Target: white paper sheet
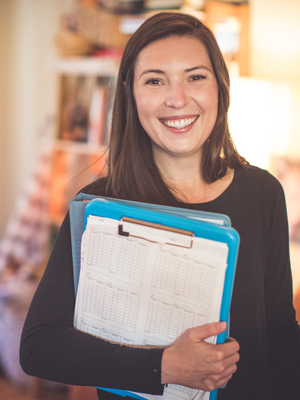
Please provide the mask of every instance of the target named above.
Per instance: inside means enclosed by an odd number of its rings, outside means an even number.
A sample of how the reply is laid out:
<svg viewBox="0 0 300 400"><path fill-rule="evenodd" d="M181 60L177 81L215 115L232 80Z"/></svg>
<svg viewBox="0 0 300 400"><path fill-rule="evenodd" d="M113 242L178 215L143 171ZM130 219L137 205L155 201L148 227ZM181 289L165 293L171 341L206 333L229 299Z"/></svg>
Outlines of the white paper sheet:
<svg viewBox="0 0 300 400"><path fill-rule="evenodd" d="M119 221L106 218L90 217L82 239L81 267L74 318L74 324L78 329L109 341L133 346L165 346L171 343L187 329L193 327L219 320L219 316L225 275L227 264L228 248L226 244L194 237L191 248L179 246L189 246L191 239L183 235L130 223L124 223L123 230L144 239L128 236L122 236L118 234ZM179 400L208 399L210 394L175 385L167 385L163 396L138 394L148 399ZM214 342L216 338L210 338L209 342Z"/></svg>

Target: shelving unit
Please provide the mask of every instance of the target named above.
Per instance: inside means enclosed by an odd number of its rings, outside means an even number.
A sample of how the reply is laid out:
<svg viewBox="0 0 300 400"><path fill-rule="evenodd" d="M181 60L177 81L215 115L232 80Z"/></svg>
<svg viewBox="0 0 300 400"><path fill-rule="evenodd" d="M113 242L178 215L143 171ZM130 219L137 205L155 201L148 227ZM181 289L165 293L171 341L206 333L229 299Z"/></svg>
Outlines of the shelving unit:
<svg viewBox="0 0 300 400"><path fill-rule="evenodd" d="M215 1L208 1L205 8L205 21L215 34L219 45L226 61L230 72L237 76L249 76L249 4L234 4Z"/></svg>
<svg viewBox="0 0 300 400"><path fill-rule="evenodd" d="M119 65L119 59L115 57L73 57L75 58L58 59L52 60L49 64L49 68L57 74L58 88L57 111L57 123L53 148L52 168L50 188L50 198L49 205L50 221L54 238L57 230L68 208L68 203L81 188L99 177L105 173L106 149L108 140L109 124L115 82Z"/></svg>

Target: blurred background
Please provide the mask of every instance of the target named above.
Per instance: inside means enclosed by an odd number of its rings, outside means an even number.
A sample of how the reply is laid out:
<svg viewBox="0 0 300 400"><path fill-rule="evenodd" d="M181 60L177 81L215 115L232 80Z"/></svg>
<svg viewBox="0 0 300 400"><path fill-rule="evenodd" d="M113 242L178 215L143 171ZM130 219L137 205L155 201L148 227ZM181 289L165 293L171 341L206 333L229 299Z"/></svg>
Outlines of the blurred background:
<svg viewBox="0 0 300 400"><path fill-rule="evenodd" d="M94 398L94 391L51 384L25 376L18 365L18 343L22 325L33 293L43 272L48 255L70 200L81 187L105 173L105 149L108 141L110 116L119 61L128 38L149 15L167 9L178 10L194 14L213 30L226 60L231 76L231 105L229 115L230 129L239 152L253 164L270 171L280 180L285 190L290 228L291 254L296 309L300 311L300 125L300 0L250 0L246 1L168 0L0 0L0 191L1 195L0 236L0 399L67 398L71 400Z"/></svg>

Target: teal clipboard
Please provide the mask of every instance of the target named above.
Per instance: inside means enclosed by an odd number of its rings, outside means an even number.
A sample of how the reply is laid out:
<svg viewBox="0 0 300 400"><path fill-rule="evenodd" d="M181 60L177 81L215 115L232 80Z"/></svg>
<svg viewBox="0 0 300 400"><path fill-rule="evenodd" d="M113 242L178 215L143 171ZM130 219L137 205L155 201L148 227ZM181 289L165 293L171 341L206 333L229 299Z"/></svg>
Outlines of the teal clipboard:
<svg viewBox="0 0 300 400"><path fill-rule="evenodd" d="M230 308L234 279L239 246L239 236L235 229L230 226L230 221L229 217L222 214L209 213L198 211L165 206L158 206L150 204L127 201L87 195L80 193L69 203L73 262L75 293L77 293L77 289L80 269L80 245L82 235L86 226L88 216L91 215L110 218L120 220L124 217L132 218L143 221L183 230L192 231L194 235L203 238L220 242L227 244L229 249L227 263L220 316L220 320L227 322L228 330L217 336L217 343L223 343L229 335L229 328ZM102 388L98 389L111 392L123 397L144 398L125 390ZM216 400L218 391L219 390L215 390L210 393L210 400Z"/></svg>

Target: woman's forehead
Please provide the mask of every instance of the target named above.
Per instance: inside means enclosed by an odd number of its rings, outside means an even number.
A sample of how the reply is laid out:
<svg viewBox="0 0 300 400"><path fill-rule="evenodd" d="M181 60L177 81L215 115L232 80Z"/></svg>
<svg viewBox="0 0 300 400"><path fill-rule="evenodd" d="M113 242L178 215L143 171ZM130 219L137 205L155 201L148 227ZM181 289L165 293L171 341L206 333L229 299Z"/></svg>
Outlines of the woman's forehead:
<svg viewBox="0 0 300 400"><path fill-rule="evenodd" d="M141 69L150 68L175 68L182 69L192 68L198 65L200 65L212 70L211 62L205 46L199 39L193 37L183 36L173 36L153 42L141 50L137 58L135 69L138 74Z"/></svg>

